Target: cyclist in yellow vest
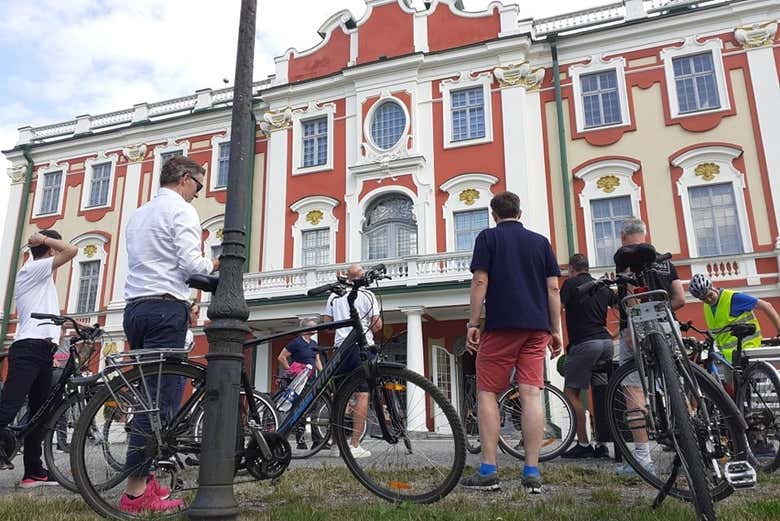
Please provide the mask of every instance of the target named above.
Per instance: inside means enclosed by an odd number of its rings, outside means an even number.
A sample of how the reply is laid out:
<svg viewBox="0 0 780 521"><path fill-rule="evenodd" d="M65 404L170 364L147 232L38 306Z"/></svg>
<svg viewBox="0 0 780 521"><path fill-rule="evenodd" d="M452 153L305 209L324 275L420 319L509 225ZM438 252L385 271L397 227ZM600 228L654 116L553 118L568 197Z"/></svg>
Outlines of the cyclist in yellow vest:
<svg viewBox="0 0 780 521"><path fill-rule="evenodd" d="M711 280L703 274L694 274L688 287L691 295L704 302L704 315L708 329L719 329L728 325L742 323L755 325L756 330L754 334L743 339L742 345L744 349L760 347L762 336L760 325L753 310L759 309L771 320L780 337L780 316L770 303L747 294L726 289L718 289L713 286ZM714 336L716 343L726 359L731 362L733 352L737 345L737 339L729 331Z"/></svg>

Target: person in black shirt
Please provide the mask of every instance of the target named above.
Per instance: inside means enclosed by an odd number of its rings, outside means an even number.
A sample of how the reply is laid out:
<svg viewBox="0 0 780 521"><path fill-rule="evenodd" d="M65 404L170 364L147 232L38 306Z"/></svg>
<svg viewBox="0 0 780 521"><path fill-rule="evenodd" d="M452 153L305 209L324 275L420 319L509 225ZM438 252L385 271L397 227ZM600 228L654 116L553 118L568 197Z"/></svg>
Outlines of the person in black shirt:
<svg viewBox="0 0 780 521"><path fill-rule="evenodd" d="M569 263L570 277L565 281L561 290L561 303L566 312L566 324L570 346L567 351L564 365L565 379L565 393L573 405L576 417L578 443L561 456L565 458L609 457L607 446L601 443L594 449L590 444L586 426L585 414L580 392L592 385L604 387L607 383L606 371L613 358L613 339L606 326L608 308L616 304L616 296L610 289L602 286L591 292L580 293L579 286L595 280L589 273L589 263L586 256L578 253L571 257Z"/></svg>
<svg viewBox="0 0 780 521"><path fill-rule="evenodd" d="M301 371L306 364L309 364L319 372L322 368L320 357L316 350L317 342L312 339L313 332L305 332L294 339L284 347L278 357L278 361L285 371L291 371L296 374ZM310 319L305 319L300 322L300 327L313 327L317 325L317 321Z"/></svg>

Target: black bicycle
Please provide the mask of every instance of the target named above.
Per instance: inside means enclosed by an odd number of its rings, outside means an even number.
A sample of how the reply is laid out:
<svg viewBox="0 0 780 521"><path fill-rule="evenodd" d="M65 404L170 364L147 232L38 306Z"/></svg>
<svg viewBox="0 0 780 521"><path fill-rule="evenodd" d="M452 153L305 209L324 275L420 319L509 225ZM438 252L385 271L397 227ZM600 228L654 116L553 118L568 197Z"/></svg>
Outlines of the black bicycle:
<svg viewBox="0 0 780 521"><path fill-rule="evenodd" d="M32 313L30 317L41 320L48 320L47 324L63 325L67 323L73 327L75 334L69 340L69 357L58 381L54 383L45 401L32 417L26 417L21 421L0 431L0 443L9 460L13 460L23 446L24 440L34 429L44 428L43 451L44 460L51 477L65 488L73 492L78 492L73 479L67 450L68 438L73 429L73 417L87 400L101 375L81 377L81 372L86 369L96 351L95 344L104 332L98 325L90 326L77 322L73 317L36 313ZM94 429L90 429L90 434L94 440Z"/></svg>
<svg viewBox="0 0 780 521"><path fill-rule="evenodd" d="M774 471L780 464L780 377L775 367L765 361L751 359L751 350L743 350L743 339L753 335L756 330L754 324L732 324L716 330L700 330L690 322L680 325L683 332L692 330L704 336L703 342L689 336L683 340L691 352L691 358L706 369L712 376L723 383L726 390L734 400L747 425L747 438L751 451L751 461L753 465L766 472ZM714 336L729 331L738 340L730 363L716 347ZM771 346L780 344L777 338L763 340L762 345Z"/></svg>
<svg viewBox="0 0 780 521"><path fill-rule="evenodd" d="M625 296L620 302L628 318L628 341L632 347L633 361L621 366L611 378L607 392L610 428L616 448L637 474L660 491L653 505L658 507L668 494L692 502L700 520L716 520L713 502L731 494L735 487L749 487L755 485L755 472L749 464L744 422L734 403L713 378L690 360L669 304L669 295L658 283L663 263L671 254L658 255L650 244L623 246L615 255L617 264L630 267L634 276L622 275L588 283L579 288L585 293L599 286L618 286Z"/></svg>
<svg viewBox="0 0 780 521"><path fill-rule="evenodd" d="M275 411L273 403L261 405L245 371L242 375L241 426L236 442L235 460L237 469L244 469L255 479L276 479L284 473L291 460L290 437L301 419L308 414L333 381L337 384L330 423L340 455L355 478L373 493L391 502L431 503L442 498L457 485L465 463L465 440L457 412L439 389L425 377L382 359L380 347L367 345L362 323L354 304L360 290L385 277L383 266L378 266L351 282L345 279L310 290L309 295L333 293L347 296L351 318L254 339L245 343L245 350L274 339L309 331L351 327L351 331L314 380L309 382L274 432L264 427L264 418ZM133 515L120 512L117 505L124 488L124 481L135 469L115 469L88 440L88 427L91 423L104 424L102 413L108 401L117 405L113 409L133 414L133 419L124 421L125 429L143 438L143 443L125 449L142 453L142 463L160 476L160 482L170 485L172 497L182 498L187 505L197 484L201 438L192 434L195 417L202 409L207 367L190 361L174 361L167 358L174 350L134 350L107 357L105 377L109 384L90 401L79 422L72 444L71 459L76 481L85 500L101 515L121 519L136 519ZM187 391L181 405L172 418L166 418L162 411L157 384L171 377L184 377ZM206 291L215 291L218 281L215 277L200 276L191 278L191 286ZM361 364L348 374L342 374L342 363L358 355ZM429 435L430 427L445 423L450 436ZM138 428L144 416L148 427L142 431Z"/></svg>

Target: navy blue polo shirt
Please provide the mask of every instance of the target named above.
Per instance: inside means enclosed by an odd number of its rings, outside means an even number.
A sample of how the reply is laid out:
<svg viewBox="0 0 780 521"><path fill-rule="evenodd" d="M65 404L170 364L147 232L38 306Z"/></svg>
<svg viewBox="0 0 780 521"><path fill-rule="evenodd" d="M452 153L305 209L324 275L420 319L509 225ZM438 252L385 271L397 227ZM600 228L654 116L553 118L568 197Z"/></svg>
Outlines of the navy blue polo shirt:
<svg viewBox="0 0 780 521"><path fill-rule="evenodd" d="M296 362L304 364L309 364L314 367L316 359L316 350L317 342L313 340L305 341L302 336L298 336L285 346L290 355L291 362Z"/></svg>
<svg viewBox="0 0 780 521"><path fill-rule="evenodd" d="M551 330L546 278L560 275L560 269L547 237L526 229L520 222L512 220L499 222L496 227L483 230L476 238L470 269L487 271L489 279L485 302L486 310L485 331L512 329Z"/></svg>

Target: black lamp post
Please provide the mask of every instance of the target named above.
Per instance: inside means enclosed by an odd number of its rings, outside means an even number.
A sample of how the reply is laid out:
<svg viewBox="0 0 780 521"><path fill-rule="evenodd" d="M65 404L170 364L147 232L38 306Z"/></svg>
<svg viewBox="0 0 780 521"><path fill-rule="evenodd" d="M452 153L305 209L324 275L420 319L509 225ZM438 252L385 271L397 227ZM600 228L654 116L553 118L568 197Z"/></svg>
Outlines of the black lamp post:
<svg viewBox="0 0 780 521"><path fill-rule="evenodd" d="M244 362L242 344L249 330L246 321L249 314L243 291L243 268L246 256L246 218L248 170L255 133L251 127L253 66L256 14L256 0L242 0L239 27L232 112L231 141L228 182L219 284L208 310L208 316L211 322L205 329L209 344L204 432L200 457L199 488L187 515L192 520L236 519L238 512L233 489L241 369Z"/></svg>

